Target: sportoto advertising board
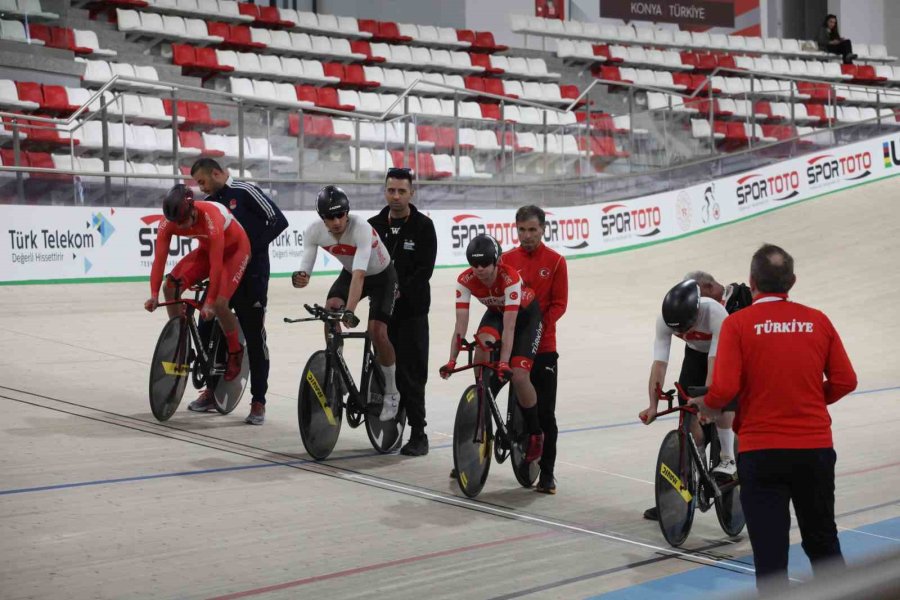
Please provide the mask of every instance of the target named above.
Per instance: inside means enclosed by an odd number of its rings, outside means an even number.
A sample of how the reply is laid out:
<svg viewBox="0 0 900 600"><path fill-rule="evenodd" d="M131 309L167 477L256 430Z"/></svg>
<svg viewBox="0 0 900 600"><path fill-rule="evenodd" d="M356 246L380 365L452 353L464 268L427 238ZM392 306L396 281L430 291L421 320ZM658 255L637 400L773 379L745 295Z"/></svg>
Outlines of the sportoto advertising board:
<svg viewBox="0 0 900 600"><path fill-rule="evenodd" d="M900 173L900 134L806 155L766 167L679 190L629 200L547 210L546 244L567 256L593 255L671 239L840 189ZM5 283L149 277L160 212L145 208L59 207L7 205L0 207L3 226L0 247L0 284ZM470 238L480 233L489 233L498 239L505 250L518 244L513 210L427 210L427 201L421 207L434 221L438 238L438 266L465 264L464 252ZM286 211L290 227L271 244L272 273L288 273L297 270L302 252L304 229L317 216L311 211ZM194 247L194 240L173 238L169 251L168 268ZM340 264L323 251L318 252L315 271L336 271ZM373 211L359 211L367 219Z"/></svg>

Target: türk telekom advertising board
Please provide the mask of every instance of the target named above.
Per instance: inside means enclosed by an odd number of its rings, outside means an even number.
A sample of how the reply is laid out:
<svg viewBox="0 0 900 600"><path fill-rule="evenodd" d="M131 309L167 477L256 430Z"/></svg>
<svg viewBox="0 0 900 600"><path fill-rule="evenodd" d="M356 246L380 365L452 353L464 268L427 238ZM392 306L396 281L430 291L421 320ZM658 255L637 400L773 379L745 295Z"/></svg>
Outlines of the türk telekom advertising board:
<svg viewBox="0 0 900 600"><path fill-rule="evenodd" d="M811 154L745 173L707 182L681 190L628 200L548 209L544 242L567 257L593 255L672 239L820 195L900 173L900 134ZM0 207L3 227L0 231L0 284L31 282L125 279L148 276L155 248L157 226L162 217L158 210L142 208L6 206ZM427 197L422 193L420 206L434 221L438 239L438 265L460 265L465 263L464 251L470 239L480 233L492 234L506 250L518 244L513 210L427 210ZM272 273L288 273L297 270L303 249L303 231L317 217L313 211L286 211L289 227L271 246ZM169 249L169 268L194 247L191 239L174 238ZM337 271L340 265L323 251L318 252L315 271ZM374 212L360 211L366 219Z"/></svg>

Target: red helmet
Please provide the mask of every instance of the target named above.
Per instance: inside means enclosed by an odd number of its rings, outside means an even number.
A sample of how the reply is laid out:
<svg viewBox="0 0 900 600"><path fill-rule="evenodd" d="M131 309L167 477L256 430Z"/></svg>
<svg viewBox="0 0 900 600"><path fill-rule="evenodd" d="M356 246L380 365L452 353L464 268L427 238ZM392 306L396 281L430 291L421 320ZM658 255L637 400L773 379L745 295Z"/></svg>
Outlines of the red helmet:
<svg viewBox="0 0 900 600"><path fill-rule="evenodd" d="M186 221L191 214L194 204L193 191L187 186L183 184L177 184L170 189L165 198L163 204L163 214L168 221L179 223Z"/></svg>

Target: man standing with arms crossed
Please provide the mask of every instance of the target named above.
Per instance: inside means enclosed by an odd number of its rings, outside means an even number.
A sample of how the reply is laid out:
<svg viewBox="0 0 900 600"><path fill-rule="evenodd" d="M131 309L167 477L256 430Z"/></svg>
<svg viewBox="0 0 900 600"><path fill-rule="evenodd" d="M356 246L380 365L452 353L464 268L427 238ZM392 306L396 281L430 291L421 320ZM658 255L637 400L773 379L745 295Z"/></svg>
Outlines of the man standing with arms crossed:
<svg viewBox="0 0 900 600"><path fill-rule="evenodd" d="M554 471L558 431L555 413L558 372L557 374L556 324L567 309L568 285L567 266L564 257L544 244L543 239L546 220L545 212L537 206L529 205L520 208L515 216L520 246L505 254L502 261L518 271L525 282L534 292L543 316L543 331L530 375L531 381L536 391L539 422L544 434L543 452L540 461L541 473L535 491L550 494L556 494Z"/></svg>
<svg viewBox="0 0 900 600"><path fill-rule="evenodd" d="M207 194L207 201L216 202L228 208L247 233L251 247L251 257L243 278L231 301L247 343L248 358L250 366L251 410L245 420L246 424L263 425L265 418L265 408L270 364L264 323L270 270L268 246L289 225L284 215L262 190L253 184L235 180L214 160L204 157L193 164L191 174L203 193ZM190 410L202 412L215 408L214 400L208 390L204 390L198 399L189 405Z"/></svg>
<svg viewBox="0 0 900 600"><path fill-rule="evenodd" d="M382 238L392 258L397 275L399 291L387 332L396 352L397 386L412 432L409 441L401 448L400 453L409 456L423 456L429 453L429 444L425 429L426 425L425 392L428 370L430 290L429 282L435 266L437 247L436 233L432 220L410 203L414 196L412 171L406 168L392 168L387 171L384 190L387 206L378 214L370 218L369 222Z"/></svg>
<svg viewBox="0 0 900 600"><path fill-rule="evenodd" d="M796 281L792 257L779 246L765 244L752 257L750 276L753 304L726 318L722 325L713 379L707 396L691 401L710 416L739 396L734 430L740 436L738 468L741 501L753 550L758 589L783 591L787 588L790 517L789 504L793 502L803 542L802 546L818 575L823 567L844 565L834 517L835 463L830 417L827 407L855 389L858 380L839 336L829 319L822 312L788 300L788 293Z"/></svg>

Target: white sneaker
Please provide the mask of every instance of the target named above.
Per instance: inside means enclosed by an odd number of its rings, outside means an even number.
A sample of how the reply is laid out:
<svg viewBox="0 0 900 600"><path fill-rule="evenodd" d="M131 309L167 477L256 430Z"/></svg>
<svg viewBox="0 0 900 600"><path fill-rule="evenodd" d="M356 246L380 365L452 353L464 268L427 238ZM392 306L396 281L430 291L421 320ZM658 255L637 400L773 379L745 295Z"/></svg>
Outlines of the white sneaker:
<svg viewBox="0 0 900 600"><path fill-rule="evenodd" d="M736 476L736 464L733 458L728 456L722 456L720 462L712 471L713 474L718 474L733 478Z"/></svg>
<svg viewBox="0 0 900 600"><path fill-rule="evenodd" d="M382 410L378 419L383 422L391 420L395 418L398 412L399 408L400 397L399 393L386 393L383 398Z"/></svg>

